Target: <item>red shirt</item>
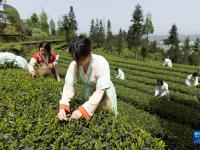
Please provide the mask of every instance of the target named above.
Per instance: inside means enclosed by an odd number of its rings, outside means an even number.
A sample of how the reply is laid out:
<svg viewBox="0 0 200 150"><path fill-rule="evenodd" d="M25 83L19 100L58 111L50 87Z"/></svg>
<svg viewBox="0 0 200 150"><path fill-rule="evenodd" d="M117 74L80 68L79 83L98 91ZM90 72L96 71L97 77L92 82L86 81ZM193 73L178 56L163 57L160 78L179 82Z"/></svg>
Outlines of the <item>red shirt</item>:
<svg viewBox="0 0 200 150"><path fill-rule="evenodd" d="M38 63L41 63L45 61L43 60L41 55L40 52L36 52L33 56L33 58L37 60ZM55 52L51 52L51 57L49 58L48 63L52 63L56 60L57 54Z"/></svg>

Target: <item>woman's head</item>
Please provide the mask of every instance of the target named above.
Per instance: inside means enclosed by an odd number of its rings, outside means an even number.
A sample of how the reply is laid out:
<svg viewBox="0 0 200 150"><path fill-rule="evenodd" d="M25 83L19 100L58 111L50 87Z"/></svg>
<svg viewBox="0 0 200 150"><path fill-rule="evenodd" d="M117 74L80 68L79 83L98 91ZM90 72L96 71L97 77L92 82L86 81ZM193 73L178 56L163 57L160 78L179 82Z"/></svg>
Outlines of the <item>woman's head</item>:
<svg viewBox="0 0 200 150"><path fill-rule="evenodd" d="M74 60L78 63L82 65L82 63L83 65L86 60L87 62L87 60L91 55L91 44L90 40L82 36L80 36L74 41L69 43L68 48L69 53L72 55L73 60Z"/></svg>
<svg viewBox="0 0 200 150"><path fill-rule="evenodd" d="M164 81L162 79L158 79L157 81L157 85L162 86Z"/></svg>
<svg viewBox="0 0 200 150"><path fill-rule="evenodd" d="M194 77L198 77L199 75L199 73L197 72L195 72L191 75Z"/></svg>
<svg viewBox="0 0 200 150"><path fill-rule="evenodd" d="M44 54L49 54L50 56L51 52L51 48L50 43L46 42L41 42L39 45L39 49L42 55L43 54L46 55Z"/></svg>

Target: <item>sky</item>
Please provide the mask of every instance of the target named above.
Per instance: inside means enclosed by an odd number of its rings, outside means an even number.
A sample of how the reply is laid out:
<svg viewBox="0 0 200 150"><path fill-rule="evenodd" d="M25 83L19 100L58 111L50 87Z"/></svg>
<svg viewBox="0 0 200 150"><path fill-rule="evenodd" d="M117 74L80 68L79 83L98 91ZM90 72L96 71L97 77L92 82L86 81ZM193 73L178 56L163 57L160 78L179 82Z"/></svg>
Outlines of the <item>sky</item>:
<svg viewBox="0 0 200 150"><path fill-rule="evenodd" d="M112 30L115 34L118 32L120 28L127 31L129 26L131 25L131 17L136 5L139 4L142 6L144 17L149 11L151 14L155 32L154 31L154 35L164 35L168 34L171 28L172 24L176 24L178 29L178 33L187 35L196 34L200 34L200 0L7 0L7 4L14 6L19 12L21 19L26 19L30 17L33 12L40 14L43 8L47 12L49 19L53 19L57 22L64 14L68 14L70 6L73 6L78 24L78 33L84 33L88 34L90 28L91 20L97 18L101 19L105 22L109 19L111 20Z"/></svg>

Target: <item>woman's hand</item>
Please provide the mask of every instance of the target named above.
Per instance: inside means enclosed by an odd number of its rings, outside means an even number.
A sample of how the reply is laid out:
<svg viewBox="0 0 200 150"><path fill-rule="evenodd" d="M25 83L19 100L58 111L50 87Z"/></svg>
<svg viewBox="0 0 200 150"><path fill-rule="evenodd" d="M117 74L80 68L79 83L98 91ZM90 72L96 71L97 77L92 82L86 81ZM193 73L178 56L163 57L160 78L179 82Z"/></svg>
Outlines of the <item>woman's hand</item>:
<svg viewBox="0 0 200 150"><path fill-rule="evenodd" d="M64 109L60 109L58 115L57 115L60 121L64 121L62 120L68 121L68 119L66 113Z"/></svg>
<svg viewBox="0 0 200 150"><path fill-rule="evenodd" d="M32 77L35 77L36 75L35 71L32 71L31 74Z"/></svg>
<svg viewBox="0 0 200 150"><path fill-rule="evenodd" d="M51 69L55 68L54 67L53 63L49 63L51 64L48 64L48 68Z"/></svg>
<svg viewBox="0 0 200 150"><path fill-rule="evenodd" d="M77 120L81 118L82 116L82 114L78 109L74 111L69 119L69 121L73 120Z"/></svg>

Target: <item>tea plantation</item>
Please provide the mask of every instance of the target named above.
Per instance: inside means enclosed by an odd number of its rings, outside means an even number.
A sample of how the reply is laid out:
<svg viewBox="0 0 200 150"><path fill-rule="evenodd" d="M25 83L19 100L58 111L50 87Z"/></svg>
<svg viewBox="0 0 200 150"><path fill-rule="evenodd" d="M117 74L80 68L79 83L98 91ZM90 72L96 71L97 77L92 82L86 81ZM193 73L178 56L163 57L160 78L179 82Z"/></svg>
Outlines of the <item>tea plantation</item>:
<svg viewBox="0 0 200 150"><path fill-rule="evenodd" d="M198 67L184 65L174 64L172 69L165 68L161 62L140 61L123 59L115 56L110 56L96 49L97 53L104 55L110 64L112 80L117 91L119 115L116 117L112 114L105 111L100 111L95 114L90 121L81 120L70 122L59 122L56 116L58 112L58 102L61 97L61 93L64 82L58 83L53 79L45 78L38 78L32 79L27 72L17 69L0 69L0 89L1 93L0 98L0 149L176 149L180 150L191 149L200 149L200 146L193 143L193 131L199 129L200 125L200 88L190 88L184 85L184 81L188 74L198 71ZM162 99L158 99L153 97L156 79L161 78L168 83L171 96L169 101ZM64 79L68 65L71 61L70 56L65 51L61 49L61 45L57 45L53 47L60 56L59 61L59 68L60 76ZM78 83L76 87L76 96L73 101L73 111L82 103L82 85ZM115 79L115 67L122 68L125 73L126 79L122 81ZM27 60L31 60L30 59L35 50L31 50L27 55Z"/></svg>
<svg viewBox="0 0 200 150"><path fill-rule="evenodd" d="M58 84L54 79L40 78L32 79L25 70L14 69L0 69L0 89L1 93L0 100L0 149L75 149L164 149L164 142L157 138L150 136L152 135L135 124L126 122L126 116L120 116L116 118L114 115L108 112L104 111L97 112L89 122L83 120L68 122L59 122L56 116L58 111L58 101L61 97L60 93L64 82ZM81 104L81 87L79 84L76 91L78 91L72 105L74 110L79 104Z"/></svg>

